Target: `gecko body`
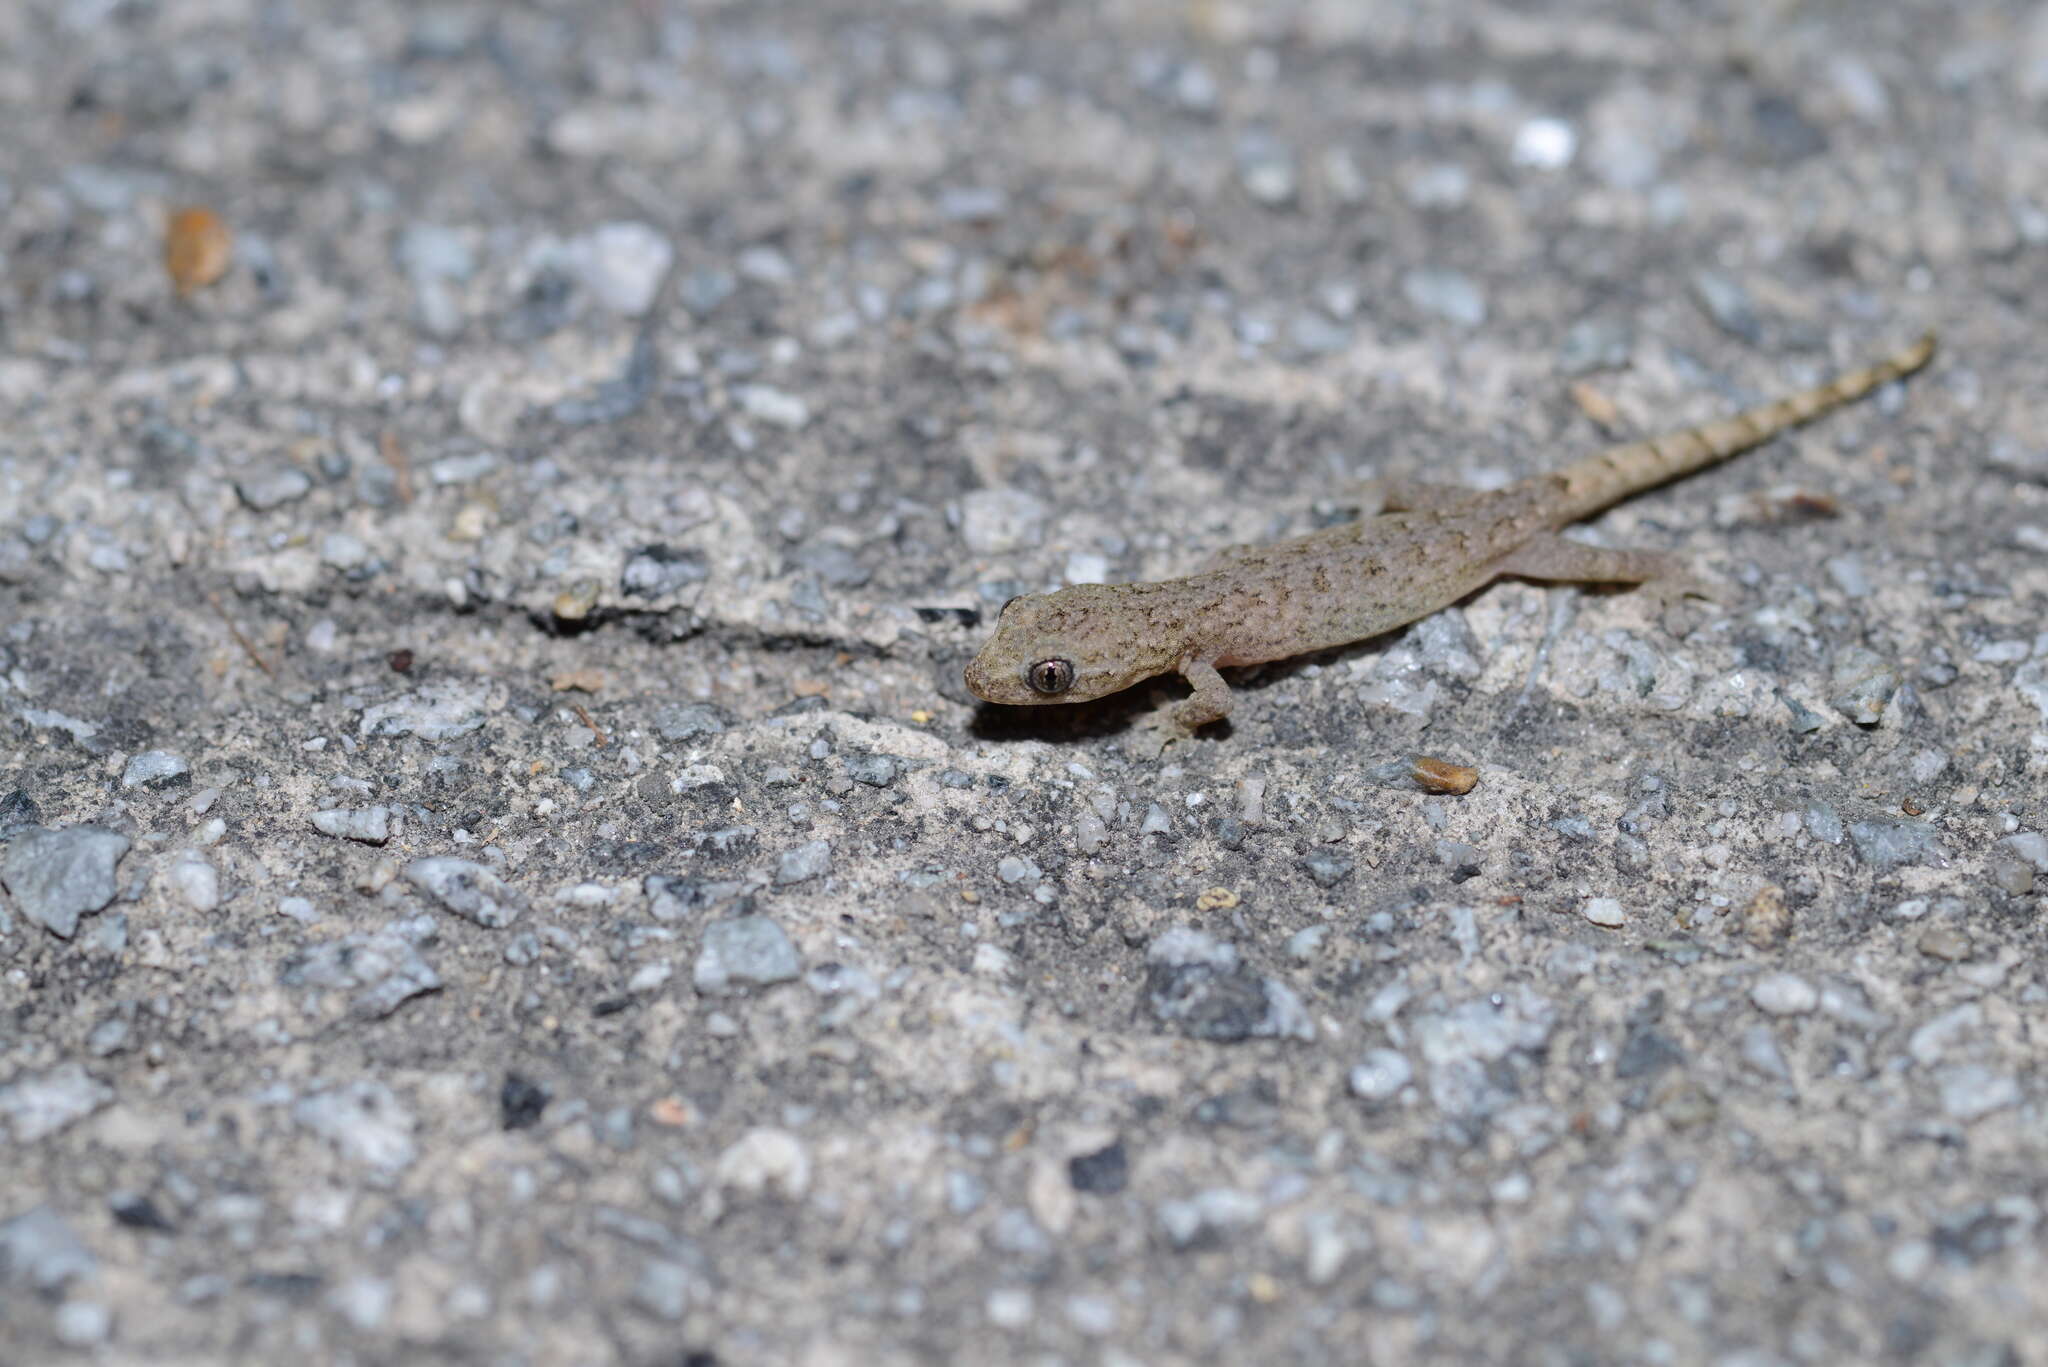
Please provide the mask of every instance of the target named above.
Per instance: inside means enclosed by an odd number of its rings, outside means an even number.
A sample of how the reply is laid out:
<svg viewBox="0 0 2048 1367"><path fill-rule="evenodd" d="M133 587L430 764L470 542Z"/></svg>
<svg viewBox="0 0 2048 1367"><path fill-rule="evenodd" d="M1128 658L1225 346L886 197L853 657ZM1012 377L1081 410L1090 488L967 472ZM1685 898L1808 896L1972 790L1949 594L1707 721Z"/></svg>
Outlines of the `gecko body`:
<svg viewBox="0 0 2048 1367"><path fill-rule="evenodd" d="M1107 695L1163 673L1178 672L1193 686L1192 695L1163 709L1145 723L1162 745L1229 714L1231 695L1217 668L1266 662L1360 641L1429 615L1504 575L1551 581L1638 583L1662 577L1681 581L1668 557L1654 552L1596 547L1561 537L1558 530L1633 495L1740 453L1925 366L1936 345L1931 334L1889 358L1763 406L1662 437L1611 447L1564 468L1490 492L1411 482L1382 485L1386 508L1380 514L1268 545L1231 548L1191 575L1159 582L1076 586L1014 598L1002 608L994 634L965 670L965 683L983 701L1020 705L1076 702Z"/></svg>

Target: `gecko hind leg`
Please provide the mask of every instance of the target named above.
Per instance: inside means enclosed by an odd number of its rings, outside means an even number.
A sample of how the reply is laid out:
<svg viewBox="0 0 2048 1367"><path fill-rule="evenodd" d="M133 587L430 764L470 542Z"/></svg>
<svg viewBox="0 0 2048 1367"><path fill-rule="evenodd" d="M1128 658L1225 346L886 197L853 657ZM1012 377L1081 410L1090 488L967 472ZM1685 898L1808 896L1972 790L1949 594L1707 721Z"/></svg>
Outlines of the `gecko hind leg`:
<svg viewBox="0 0 2048 1367"><path fill-rule="evenodd" d="M1533 538L1499 562L1498 573L1542 581L1642 585L1664 605L1689 595L1719 601L1724 595L1718 586L1699 577L1684 561L1663 552L1597 547L1551 534Z"/></svg>
<svg viewBox="0 0 2048 1367"><path fill-rule="evenodd" d="M1170 743L1191 738L1198 728L1226 717L1231 710L1232 696L1228 685L1214 666L1206 661L1191 661L1182 666L1180 672L1194 688L1190 697L1160 706L1137 724L1136 746L1148 757L1158 757Z"/></svg>

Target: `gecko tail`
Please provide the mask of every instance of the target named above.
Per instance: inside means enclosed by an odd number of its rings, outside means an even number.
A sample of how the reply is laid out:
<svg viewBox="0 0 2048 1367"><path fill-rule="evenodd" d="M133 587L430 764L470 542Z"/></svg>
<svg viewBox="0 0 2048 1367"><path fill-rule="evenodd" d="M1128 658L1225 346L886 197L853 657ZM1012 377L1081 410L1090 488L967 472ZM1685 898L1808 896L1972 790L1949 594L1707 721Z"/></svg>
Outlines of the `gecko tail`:
<svg viewBox="0 0 2048 1367"><path fill-rule="evenodd" d="M1621 499L1734 456L1856 400L1886 384L1913 374L1927 364L1936 351L1936 335L1930 331L1906 348L1878 362L1839 375L1818 386L1728 417L1659 437L1614 447L1577 462L1554 477L1563 484L1558 526L1588 516Z"/></svg>

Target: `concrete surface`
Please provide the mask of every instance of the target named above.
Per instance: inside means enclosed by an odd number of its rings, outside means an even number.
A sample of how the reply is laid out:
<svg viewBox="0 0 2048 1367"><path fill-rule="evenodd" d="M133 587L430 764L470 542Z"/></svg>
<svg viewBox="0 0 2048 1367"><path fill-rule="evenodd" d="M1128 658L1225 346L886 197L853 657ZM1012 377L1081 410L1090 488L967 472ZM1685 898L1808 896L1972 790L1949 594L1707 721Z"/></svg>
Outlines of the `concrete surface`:
<svg viewBox="0 0 2048 1367"><path fill-rule="evenodd" d="M993 0L684 4L16 0L0 30L0 1359L10 1363L1706 1363L2047 1362L2043 913L2048 903L2048 426L2038 316L2048 269L2048 10L2018 3L1534 5ZM1166 686L1061 713L976 710L958 680L996 605L1020 589L1181 572L1215 549L1352 516L1360 477L1421 475L1484 486L1810 381L1933 326L1944 352L1926 375L1754 455L1611 512L1594 535L1683 553L1726 590L1719 605L1502 584L1402 635L1247 675L1233 728L1140 762L1129 724ZM1479 769L1468 797L1421 793L1402 774L1415 752Z"/></svg>

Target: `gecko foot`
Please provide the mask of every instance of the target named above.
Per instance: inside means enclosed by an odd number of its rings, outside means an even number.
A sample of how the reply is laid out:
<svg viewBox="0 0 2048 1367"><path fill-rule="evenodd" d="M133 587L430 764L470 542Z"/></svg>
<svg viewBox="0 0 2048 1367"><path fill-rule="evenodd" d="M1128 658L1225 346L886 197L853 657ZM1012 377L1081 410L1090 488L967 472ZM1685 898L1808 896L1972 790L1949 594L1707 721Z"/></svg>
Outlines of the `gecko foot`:
<svg viewBox="0 0 2048 1367"><path fill-rule="evenodd" d="M1171 744L1192 739L1193 732L1176 720L1174 714L1180 704L1175 703L1162 706L1136 721L1128 744L1135 755L1144 759L1158 759Z"/></svg>
<svg viewBox="0 0 2048 1367"><path fill-rule="evenodd" d="M1134 753L1145 759L1158 759L1171 744L1193 740L1198 727L1221 718L1200 698L1189 698L1162 704L1134 722L1129 744Z"/></svg>

